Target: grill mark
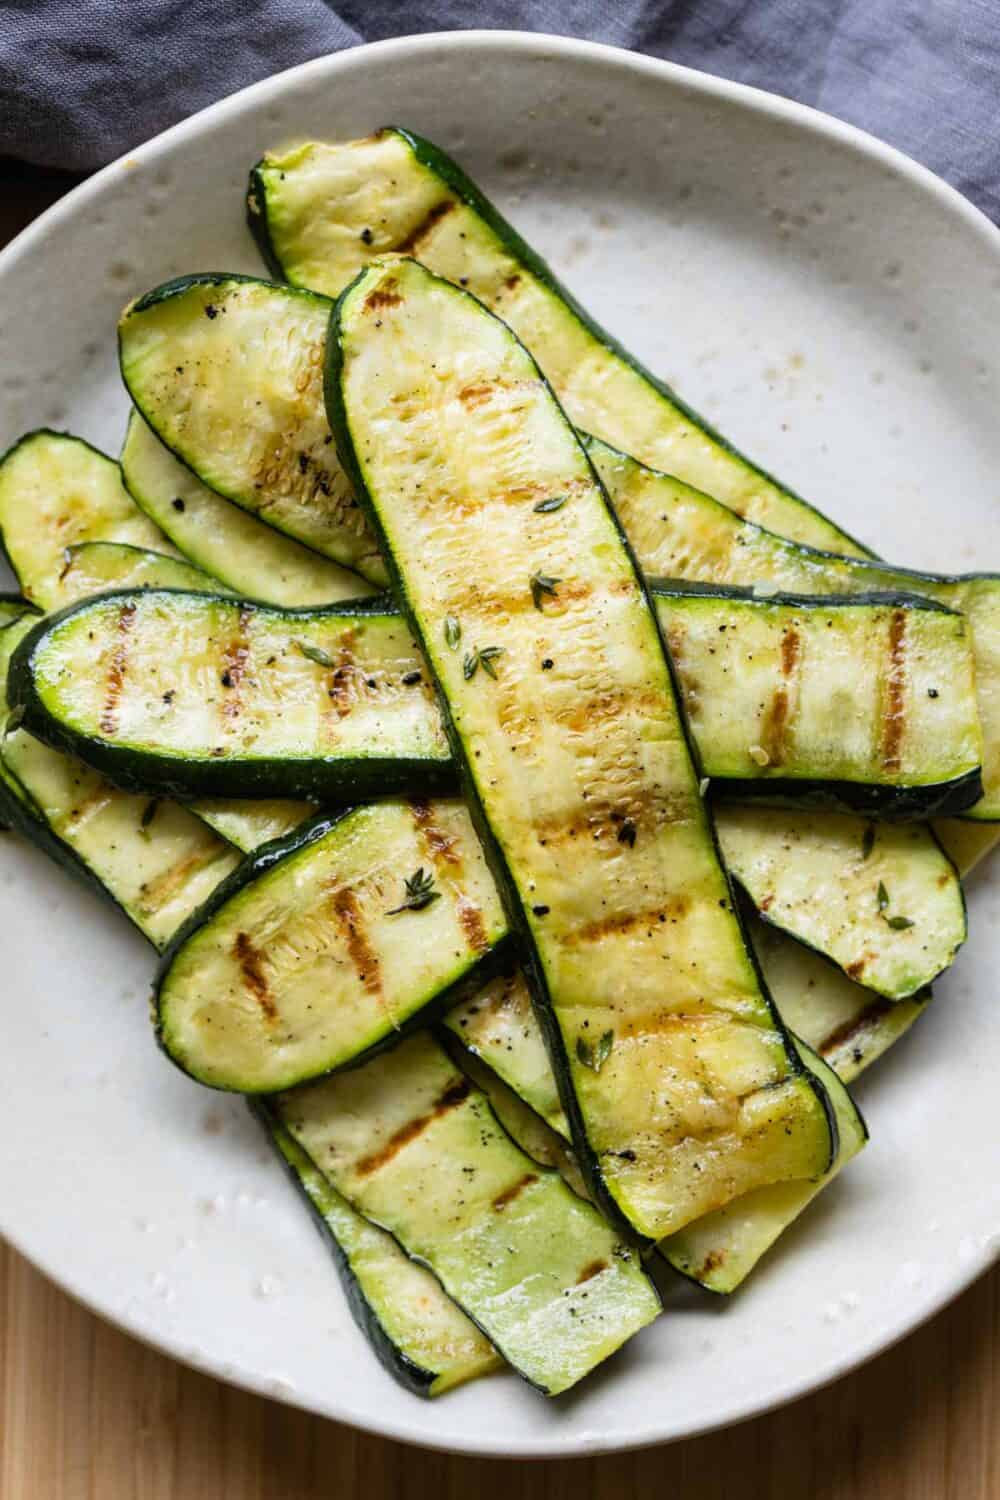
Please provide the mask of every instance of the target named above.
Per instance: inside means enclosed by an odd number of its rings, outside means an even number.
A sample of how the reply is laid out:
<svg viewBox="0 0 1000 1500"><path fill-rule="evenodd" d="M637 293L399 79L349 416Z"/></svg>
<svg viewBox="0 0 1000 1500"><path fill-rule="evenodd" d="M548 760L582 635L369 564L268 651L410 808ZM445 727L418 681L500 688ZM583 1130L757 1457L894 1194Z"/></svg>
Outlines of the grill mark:
<svg viewBox="0 0 1000 1500"><path fill-rule="evenodd" d="M247 933L241 931L237 933L232 948L232 954L238 964L246 986L256 1000L266 1022L273 1024L278 1020L278 1011L263 968L264 954L255 946Z"/></svg>
<svg viewBox="0 0 1000 1500"><path fill-rule="evenodd" d="M224 668L223 674L227 695L223 702L223 716L231 721L239 717L243 706L240 690L250 655L250 646L247 637L254 610L244 604L239 611L237 633L223 652Z"/></svg>
<svg viewBox="0 0 1000 1500"><path fill-rule="evenodd" d="M846 1022L829 1034L818 1049L821 1055L825 1058L860 1036L892 1009L892 1002L880 1000L866 1007L861 1014Z"/></svg>
<svg viewBox="0 0 1000 1500"><path fill-rule="evenodd" d="M529 1186L539 1180L536 1173L527 1173L517 1181L497 1195L492 1201L492 1207L500 1213L511 1203Z"/></svg>
<svg viewBox="0 0 1000 1500"><path fill-rule="evenodd" d="M366 297L364 305L366 310L374 311L400 305L403 299L394 289L398 284L395 280L386 280L381 287L376 287Z"/></svg>
<svg viewBox="0 0 1000 1500"><path fill-rule="evenodd" d="M845 966L845 971L851 979L859 980L868 964L877 956L870 951L865 951L860 958L852 962Z"/></svg>
<svg viewBox="0 0 1000 1500"><path fill-rule="evenodd" d="M354 650L356 636L353 629L347 631L340 640L337 660L330 673L327 688L333 711L338 719L342 719L350 715L352 703L352 684L357 665Z"/></svg>
<svg viewBox="0 0 1000 1500"><path fill-rule="evenodd" d="M888 771L899 771L901 763L901 748L905 727L905 660L906 610L898 609L891 614L889 629L889 669L887 674L885 704L882 723L882 743L881 750L883 766Z"/></svg>
<svg viewBox="0 0 1000 1500"><path fill-rule="evenodd" d="M137 606L133 601L121 605L118 616L117 629L120 639L113 652L108 670L105 697L99 723L102 733L110 737L118 731L118 710L127 668L127 637L134 623Z"/></svg>
<svg viewBox="0 0 1000 1500"><path fill-rule="evenodd" d="M154 914L171 898L188 877L207 867L228 853L227 847L219 843L186 857L150 883L144 882L140 889L142 897L141 910L147 914Z"/></svg>
<svg viewBox="0 0 1000 1500"><path fill-rule="evenodd" d="M433 867L448 866L460 881L464 865L461 848L457 841L434 822L432 804L425 799L411 799L410 805L422 843ZM490 945L481 909L466 892L459 890L456 899L456 914L470 948L477 954L485 953Z"/></svg>
<svg viewBox="0 0 1000 1500"><path fill-rule="evenodd" d="M387 1164L403 1149L422 1134L432 1123L463 1103L471 1091L471 1086L465 1078L453 1080L443 1092L427 1114L415 1118L393 1133L382 1148L358 1160L356 1170L359 1176L368 1176Z"/></svg>
<svg viewBox="0 0 1000 1500"><path fill-rule="evenodd" d="M774 692L762 726L761 743L768 755L771 766L781 766L786 759L788 746L788 731L792 716L790 711L791 701L789 685L782 684ZM782 635L781 648L781 671L786 679L792 679L797 673L801 658L801 637L796 626L789 626Z"/></svg>
<svg viewBox="0 0 1000 1500"><path fill-rule="evenodd" d="M670 899L664 906L642 912L631 912L605 916L576 928L567 935L566 941L573 945L596 943L613 934L623 935L641 928L655 929L662 925L659 918L664 914L668 919L683 917L691 907L691 897L682 893Z"/></svg>
<svg viewBox="0 0 1000 1500"><path fill-rule="evenodd" d="M584 807L578 808L572 815L556 814L536 820L533 831L541 844L558 848L585 838L596 853L620 852L617 836L621 819L627 817L637 828L637 842L646 840L663 827L691 819L694 802L691 796L658 794L643 789L641 794L620 795L612 801L609 795L591 796Z"/></svg>
<svg viewBox="0 0 1000 1500"><path fill-rule="evenodd" d="M416 251L423 240L431 233L438 223L457 207L455 200L449 199L440 202L432 207L418 224L400 243L396 248L396 254L416 256Z"/></svg>
<svg viewBox="0 0 1000 1500"><path fill-rule="evenodd" d="M347 887L342 887L332 892L331 903L362 986L370 994L384 1000L379 956L369 942L360 906L354 891Z"/></svg>
<svg viewBox="0 0 1000 1500"><path fill-rule="evenodd" d="M712 1250L705 1257L698 1268L693 1273L696 1279L701 1279L722 1267L727 1257L727 1252L723 1250Z"/></svg>

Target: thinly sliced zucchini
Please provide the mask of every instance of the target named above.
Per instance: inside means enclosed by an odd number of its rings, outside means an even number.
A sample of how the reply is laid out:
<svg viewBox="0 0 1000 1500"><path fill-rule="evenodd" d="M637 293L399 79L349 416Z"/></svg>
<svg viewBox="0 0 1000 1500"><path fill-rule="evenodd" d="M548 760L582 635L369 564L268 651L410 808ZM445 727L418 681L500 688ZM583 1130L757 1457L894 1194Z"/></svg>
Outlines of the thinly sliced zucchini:
<svg viewBox="0 0 1000 1500"><path fill-rule="evenodd" d="M310 1208L325 1242L330 1246L353 1317L385 1367L408 1391L432 1398L466 1381L502 1368L503 1361L482 1333L444 1293L435 1277L404 1254L391 1236L359 1215L318 1170L310 1158L266 1108L256 1108L256 1112L292 1180Z"/></svg>
<svg viewBox="0 0 1000 1500"><path fill-rule="evenodd" d="M51 651L34 634L12 664L9 690L12 707L25 695L25 724L58 748L81 755L121 785L184 796L305 797L344 801L417 788L431 792L453 788L456 781L429 677L403 618L357 604L301 613L219 597L168 591L105 594L44 624ZM33 691L36 662L59 701L60 721L35 711L42 701Z"/></svg>
<svg viewBox="0 0 1000 1500"><path fill-rule="evenodd" d="M34 613L32 605L20 596L12 594L0 594L0 630L11 624L25 615Z"/></svg>
<svg viewBox="0 0 1000 1500"><path fill-rule="evenodd" d="M519 968L493 978L472 996L454 1006L443 1019L442 1027L459 1041L463 1049L484 1063L562 1139L569 1141L570 1131L540 1026L536 1017L529 988Z"/></svg>
<svg viewBox="0 0 1000 1500"><path fill-rule="evenodd" d="M759 977L719 861L655 615L605 494L577 438L523 345L471 297L409 260L371 267L342 295L331 328L326 387L331 426L381 538L402 601L441 690L450 737L510 911L532 958L530 976L578 1155L594 1196L606 1211L655 1239L763 1182L822 1175L835 1150L825 1096L803 1070ZM544 577L552 586L551 607L526 612L513 605Z"/></svg>
<svg viewBox="0 0 1000 1500"><path fill-rule="evenodd" d="M782 813L779 825L763 821L756 809L726 807L715 823L725 863L764 920L809 944L841 966L849 977L893 1001L913 996L952 962L967 933L965 902L954 865L931 833L918 825L867 824L860 836L856 819L823 812Z"/></svg>
<svg viewBox="0 0 1000 1500"><path fill-rule="evenodd" d="M786 1182L759 1188L710 1213L659 1244L658 1249L677 1271L716 1293L730 1293L736 1289L782 1233L865 1145L869 1136L864 1119L836 1072L800 1040L797 1044L805 1065L820 1079L833 1104L837 1118L839 1147L836 1159L824 1178L812 1183Z"/></svg>
<svg viewBox="0 0 1000 1500"><path fill-rule="evenodd" d="M963 877L972 871L995 845L1000 837L1000 828L988 823L978 823L953 819L945 819L935 822L935 832L944 849Z"/></svg>
<svg viewBox="0 0 1000 1500"><path fill-rule="evenodd" d="M108 895L155 946L162 946L191 911L202 905L218 882L238 863L238 855L199 820L175 804L140 795L130 796L115 789L82 763L51 749L20 728L6 733L1 750L5 779L12 780L19 795L19 815L13 825L66 868L90 881ZM18 635L31 628L31 619L18 622L0 634L0 683L5 679L8 655Z"/></svg>
<svg viewBox="0 0 1000 1500"><path fill-rule="evenodd" d="M67 549L80 542L111 541L169 554L174 551L158 528L139 510L123 485L118 465L82 439L42 429L26 434L0 460L0 534L4 550L26 598L41 609L56 609L68 599L62 585Z"/></svg>
<svg viewBox="0 0 1000 1500"><path fill-rule="evenodd" d="M981 742L970 634L962 616L908 594L876 594L834 601L789 595L761 598L744 591L721 592L709 584L658 585L657 612L682 686L689 724L704 770L727 798L760 797L861 809L899 818L962 810L981 795Z"/></svg>
<svg viewBox="0 0 1000 1500"><path fill-rule="evenodd" d="M252 170L248 195L249 222L271 267L293 284L336 297L369 259L391 252L416 257L432 271L467 288L508 323L532 351L574 423L709 491L735 510L798 540L852 554L866 551L852 537L734 449L667 386L645 369L590 317L449 156L409 131L388 129L364 140L335 145L312 142L268 155Z"/></svg>
<svg viewBox="0 0 1000 1500"><path fill-rule="evenodd" d="M1000 574L936 575L815 551L740 519L717 501L598 442L590 441L587 448L647 576L679 578L702 583L750 585L813 595L865 594L874 591L917 593L964 614L971 628L978 706L983 735L983 798L962 815L985 821L1000 820ZM910 674L909 643L904 636L895 648L895 679L905 681Z"/></svg>
<svg viewBox="0 0 1000 1500"><path fill-rule="evenodd" d="M366 580L266 525L207 487L164 446L134 409L130 416L120 462L125 483L138 505L186 557L244 597L280 605L313 606L370 595L373 587Z"/></svg>
<svg viewBox="0 0 1000 1500"><path fill-rule="evenodd" d="M60 591L63 607L93 595L113 590L161 589L166 588L216 594L220 591L220 584L200 569L183 559L126 544L113 542L85 542L67 548L59 579Z"/></svg>
<svg viewBox="0 0 1000 1500"><path fill-rule="evenodd" d="M134 403L161 440L203 483L276 529L379 585L386 581L382 564L346 479L337 463L323 411L321 389L325 333L331 307L327 299L237 276L209 275L181 278L156 289L127 307L119 326L121 373ZM244 404L244 388L253 389L252 405Z"/></svg>
<svg viewBox="0 0 1000 1500"><path fill-rule="evenodd" d="M276 1092L361 1059L430 1020L482 983L507 956L506 923L496 889L461 802L378 802L332 819L322 816L250 857L178 934L164 956L155 991L157 1030L163 1048L180 1067L209 1086L253 1093Z"/></svg>
<svg viewBox="0 0 1000 1500"><path fill-rule="evenodd" d="M484 1095L465 1078L438 1044L424 1033L360 1067L274 1099L276 1115L327 1178L359 1211L392 1234L407 1254L432 1271L447 1292L523 1376L548 1395L567 1390L659 1314L661 1303L634 1250L554 1173L527 1158L500 1127Z"/></svg>
<svg viewBox="0 0 1000 1500"><path fill-rule="evenodd" d="M442 789L448 783L447 746L426 667L395 611L375 602L308 612L174 595L90 600L41 628L14 667L10 701L25 708L27 727L58 746L80 754L114 777L171 792L338 796L362 790ZM655 603L681 682L702 768L723 796L854 806L899 818L964 807L978 796L980 736L970 649L964 619L926 600L900 595L822 601L786 596L767 601L693 585L656 585ZM894 683L890 642L906 636L910 663L905 679ZM362 766L360 786L353 785L358 759L385 762L381 772ZM525 590L520 613L531 613L533 595ZM205 693L215 673L222 687ZM290 659L297 679L287 682Z"/></svg>

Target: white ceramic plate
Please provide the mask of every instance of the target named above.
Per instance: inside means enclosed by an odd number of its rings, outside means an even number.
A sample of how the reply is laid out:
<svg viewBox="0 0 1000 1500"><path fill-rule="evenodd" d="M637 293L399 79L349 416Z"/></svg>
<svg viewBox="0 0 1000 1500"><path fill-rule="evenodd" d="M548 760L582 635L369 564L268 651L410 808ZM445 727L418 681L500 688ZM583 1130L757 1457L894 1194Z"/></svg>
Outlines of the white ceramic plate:
<svg viewBox="0 0 1000 1500"><path fill-rule="evenodd" d="M520 34L472 33L385 43L309 64L218 104L99 174L50 211L0 257L0 444L39 424L67 426L115 452L127 408L115 367L114 320L125 299L180 271L260 269L241 217L246 170L263 149L298 136L354 137L390 121L409 124L454 151L609 328L753 454L894 561L958 570L1000 564L1000 232L927 172L856 131L776 98L612 49ZM202 1091L168 1065L153 1045L145 1009L152 955L124 921L18 841L0 845L3 1041L0 1051L0 1229L41 1268L103 1315L194 1366L352 1424L423 1444L493 1454L568 1454L654 1443L734 1421L805 1392L881 1350L950 1299L995 1257L1000 1237L995 1107L1000 1028L996 886L981 878L971 893L971 939L926 1018L860 1088L873 1143L729 1303L689 1293L671 1298L666 1315L572 1397L549 1404L511 1376L482 1381L430 1404L403 1393L378 1366L351 1322L328 1256L239 1102Z"/></svg>

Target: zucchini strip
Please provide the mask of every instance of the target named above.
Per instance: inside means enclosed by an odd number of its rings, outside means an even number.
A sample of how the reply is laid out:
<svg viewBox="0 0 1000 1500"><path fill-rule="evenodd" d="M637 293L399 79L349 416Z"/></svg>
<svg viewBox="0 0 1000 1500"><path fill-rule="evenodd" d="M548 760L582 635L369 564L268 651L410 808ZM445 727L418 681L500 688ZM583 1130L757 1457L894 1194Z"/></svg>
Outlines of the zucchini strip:
<svg viewBox="0 0 1000 1500"><path fill-rule="evenodd" d="M330 303L250 278L194 277L155 289L124 315L121 334L123 367L152 391L146 417L167 445L180 451L176 423L183 423L183 458L203 479L274 526L277 513L294 504L303 540L335 553L345 538L368 559L353 564L378 584L386 580L376 541L353 497L353 487L336 463L321 402L318 378L309 377L295 396L294 424L311 434L301 474L295 447L275 448L282 425L290 420L286 387L274 388L268 372L272 331L284 330L289 348L312 369L323 348L318 308ZM727 586L752 584L803 595L920 594L966 615L971 629L982 737L984 796L962 815L984 820L1000 820L1000 577L993 575L935 576L827 553L786 540L743 520L725 505L592 439L589 450L645 575ZM905 633L890 641L878 682L886 684L881 704L884 743L891 752L894 734L905 740L914 703L905 688L916 665ZM260 442L266 455L280 450L283 461L261 471ZM310 454L318 454L328 498L318 489ZM251 449L233 451L227 433L243 433ZM209 347L196 365L185 350L208 339ZM255 423L248 429L244 412L254 402ZM313 497L306 512L301 491ZM303 513L313 529L305 536ZM936 713L945 702L931 699ZM217 315L206 320L206 305Z"/></svg>
<svg viewBox="0 0 1000 1500"><path fill-rule="evenodd" d="M381 586L385 581L384 569L350 488L336 461L322 405L322 369L329 300L239 276L205 275L180 278L157 288L127 307L119 324L120 370L134 404L162 441L208 487L281 532ZM249 383L254 391L251 421L239 391Z"/></svg>
<svg viewBox="0 0 1000 1500"><path fill-rule="evenodd" d="M522 344L473 298L407 260L364 271L338 302L328 342L327 403L341 458L378 529L399 596L439 686L454 758L459 764L512 920L530 955L530 979L577 1151L591 1191L607 1214L656 1239L754 1186L826 1172L836 1149L825 1094L805 1072L763 987L719 861L655 614L604 491L573 430ZM507 603L544 574L563 590L553 610L512 611ZM550 654L560 669L544 674L537 663ZM453 650L453 619L462 631L462 651ZM626 961L631 983L624 994L619 981ZM650 1089L663 1103L650 1112Z"/></svg>
<svg viewBox="0 0 1000 1500"><path fill-rule="evenodd" d="M434 1039L423 1033L364 1065L272 1100L278 1120L354 1207L392 1234L409 1255L434 1273L444 1288L521 1375L551 1396L567 1390L660 1313L660 1300L633 1247L623 1241L590 1204L579 1199L554 1171L544 1169L521 1151L500 1126L485 1096L458 1070Z"/></svg>
<svg viewBox="0 0 1000 1500"><path fill-rule="evenodd" d="M0 536L7 559L27 600L44 611L58 608L75 595L63 588L67 549L80 542L117 542L172 555L174 551L158 528L138 509L124 486L118 464L80 438L41 429L26 434L0 458Z"/></svg>
<svg viewBox="0 0 1000 1500"><path fill-rule="evenodd" d="M314 606L370 595L373 587L359 576L290 539L212 491L172 455L133 408L120 460L124 482L136 503L187 558L244 597L280 605Z"/></svg>
<svg viewBox="0 0 1000 1500"><path fill-rule="evenodd" d="M429 142L408 131L389 128L363 140L333 145L311 142L265 156L251 172L247 201L250 226L271 269L294 285L337 297L365 263L392 252L415 257L437 274L463 286L504 319L532 351L573 423L712 493L732 509L799 540L849 554L866 550L844 531L733 448L666 385L645 369L594 321L453 160Z"/></svg>
<svg viewBox="0 0 1000 1500"><path fill-rule="evenodd" d="M174 938L164 956L155 987L154 1004L159 1041L173 1062L208 1086L252 1093L272 1093L361 1060L429 1021L475 989L508 958L507 928L499 898L461 803L380 802L331 818L322 816L246 860Z"/></svg>
<svg viewBox="0 0 1000 1500"><path fill-rule="evenodd" d="M418 1396L435 1397L467 1381L502 1368L503 1362L486 1337L444 1293L432 1274L404 1255L390 1234L360 1216L317 1169L310 1158L266 1107L253 1108L290 1178L308 1206L337 1267L354 1320L367 1337L382 1365L407 1389Z"/></svg>
<svg viewBox="0 0 1000 1500"><path fill-rule="evenodd" d="M447 745L426 666L394 608L381 601L292 613L243 601L171 595L117 596L84 602L40 626L14 664L10 695L38 736L83 757L121 782L171 793L338 797L405 790L441 790L451 781ZM678 673L702 770L720 796L798 804L861 807L897 818L961 809L978 796L980 737L969 636L962 617L912 595L875 595L822 601L790 595L761 600L735 590L657 583L653 600ZM898 684L882 668L899 633L907 638L910 666ZM530 616L533 595L523 590L506 607ZM887 721L884 704L891 690L898 713Z"/></svg>
<svg viewBox="0 0 1000 1500"><path fill-rule="evenodd" d="M60 588L63 609L93 595L115 590L180 589L190 592L218 594L221 585L199 568L181 558L118 542L83 542L67 548L60 572Z"/></svg>

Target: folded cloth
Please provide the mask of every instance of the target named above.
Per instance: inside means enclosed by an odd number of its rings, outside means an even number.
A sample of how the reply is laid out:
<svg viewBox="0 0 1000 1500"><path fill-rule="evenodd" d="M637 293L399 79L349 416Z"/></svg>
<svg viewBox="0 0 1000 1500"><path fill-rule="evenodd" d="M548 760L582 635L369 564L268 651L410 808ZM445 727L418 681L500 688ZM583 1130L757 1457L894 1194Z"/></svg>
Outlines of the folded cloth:
<svg viewBox="0 0 1000 1500"><path fill-rule="evenodd" d="M400 34L483 26L557 32L627 46L788 95L864 127L922 160L1000 220L1000 140L994 126L1000 83L1000 32L996 0L643 0L349 0L332 8L320 0L0 0L0 152L43 164L88 170L216 99L292 64L363 42Z"/></svg>

